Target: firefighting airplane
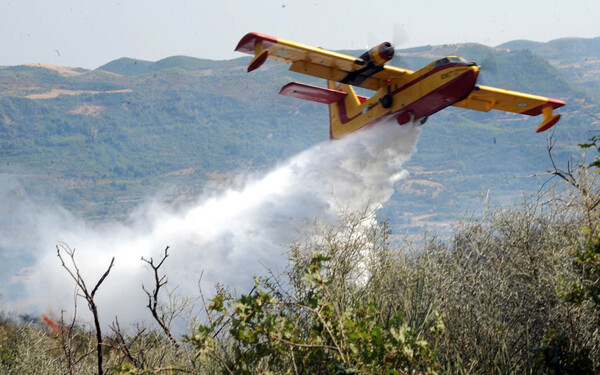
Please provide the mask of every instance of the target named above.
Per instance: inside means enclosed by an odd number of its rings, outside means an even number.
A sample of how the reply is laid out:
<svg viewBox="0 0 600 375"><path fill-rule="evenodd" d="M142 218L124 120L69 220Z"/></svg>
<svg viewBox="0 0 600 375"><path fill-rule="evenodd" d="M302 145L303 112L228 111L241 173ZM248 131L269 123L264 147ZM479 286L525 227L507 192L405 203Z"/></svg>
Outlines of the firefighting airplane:
<svg viewBox="0 0 600 375"><path fill-rule="evenodd" d="M327 104L330 110L330 138L336 139L354 131L371 126L379 122L395 118L399 125L414 121L422 125L429 116L451 105L463 108L487 112L493 109L533 116L543 114L544 119L535 131L542 132L554 126L560 118L561 114L553 114L553 110L565 105L564 101L476 84L480 68L473 62L468 62L459 56L449 56L435 61L416 71L386 65L394 56L394 46L386 42L372 48L358 58L258 33L253 32L243 36L235 50L254 55L248 67L248 72L258 69L268 59L290 64L289 70L325 79L329 82L327 88L292 82L282 87L280 94ZM356 94L352 85L376 91L370 98Z"/></svg>

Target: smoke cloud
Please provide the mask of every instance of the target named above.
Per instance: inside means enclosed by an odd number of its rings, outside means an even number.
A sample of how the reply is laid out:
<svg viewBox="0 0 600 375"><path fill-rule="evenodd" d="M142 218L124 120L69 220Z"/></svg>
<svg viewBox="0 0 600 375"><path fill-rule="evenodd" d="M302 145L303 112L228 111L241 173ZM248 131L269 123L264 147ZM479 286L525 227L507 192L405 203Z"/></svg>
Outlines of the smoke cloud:
<svg viewBox="0 0 600 375"><path fill-rule="evenodd" d="M31 259L31 270L24 283L25 295L13 301L9 308L22 311L57 312L73 309L74 284L56 257L56 243L64 243L76 250L75 257L81 273L90 288L95 284L115 256L115 265L96 296L101 318L107 324L118 314L120 322L130 323L148 318L146 294L140 289L143 283L149 290L153 287L151 270L140 258L160 259L166 246L170 246L170 256L161 270L167 274L170 288L178 287L177 294L197 296L200 274L203 292L211 292L215 283L229 285L239 293L248 293L253 285L253 275L262 275L269 269L276 273L285 268L287 246L296 238L298 229L314 218L327 222L334 221L340 209L359 210L366 209L377 210L392 196L395 182L406 175L403 165L415 151L420 130L414 125L400 126L384 123L368 131L350 135L339 141L321 143L297 155L260 177L246 177L240 187L205 194L189 207L174 209L159 201L150 202L138 209L126 223L115 223L93 228L84 221L57 207L43 207L29 203L12 208L10 221L20 228L3 239L0 249L14 249L25 248ZM80 299L78 310L80 316L88 308Z"/></svg>

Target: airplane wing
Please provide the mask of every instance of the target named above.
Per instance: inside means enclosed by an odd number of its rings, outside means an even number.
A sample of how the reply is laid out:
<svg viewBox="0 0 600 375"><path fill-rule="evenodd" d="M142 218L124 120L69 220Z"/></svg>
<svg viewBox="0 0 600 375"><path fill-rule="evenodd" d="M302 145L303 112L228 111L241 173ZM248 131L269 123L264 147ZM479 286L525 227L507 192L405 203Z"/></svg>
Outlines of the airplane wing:
<svg viewBox="0 0 600 375"><path fill-rule="evenodd" d="M363 68L364 64L359 58L282 39L258 33L252 32L244 36L234 50L254 55L254 59L250 63L248 67L249 72L258 68L268 59L292 65L289 70L296 72L338 82L342 81L352 73ZM381 71L364 78L358 86L368 89L377 90L384 85L388 80L400 77L413 72L392 66L384 65Z"/></svg>
<svg viewBox="0 0 600 375"><path fill-rule="evenodd" d="M479 111L487 112L493 109L503 111L533 116L544 114L544 121L537 128L536 132L541 132L550 128L560 119L560 114L552 115L552 110L564 106L565 102L560 100L513 91L485 86L476 86L475 88L467 98L454 104L454 106Z"/></svg>

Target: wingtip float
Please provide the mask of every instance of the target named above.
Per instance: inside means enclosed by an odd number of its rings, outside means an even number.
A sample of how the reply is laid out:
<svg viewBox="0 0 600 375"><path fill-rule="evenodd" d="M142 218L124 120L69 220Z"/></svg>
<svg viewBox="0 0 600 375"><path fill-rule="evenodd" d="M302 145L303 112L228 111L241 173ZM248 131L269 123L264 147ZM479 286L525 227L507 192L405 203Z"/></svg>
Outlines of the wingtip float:
<svg viewBox="0 0 600 375"><path fill-rule="evenodd" d="M435 61L416 71L385 65L394 57L394 50L390 43L383 43L369 50L358 58L254 32L245 35L234 50L255 56L248 65L248 72L258 69L268 59L292 65L289 70L328 80L327 88L292 82L282 87L280 94L327 104L330 110L330 136L334 139L385 120L395 119L400 125L413 121L423 124L429 116L449 106L487 112L493 109L532 116L543 115L543 120L535 132L542 132L554 126L559 120L561 115L552 113L554 109L564 106L564 101L509 90L477 85L479 67L476 63L467 61L458 56L449 56ZM359 96L355 93L353 85L375 91L372 97Z"/></svg>

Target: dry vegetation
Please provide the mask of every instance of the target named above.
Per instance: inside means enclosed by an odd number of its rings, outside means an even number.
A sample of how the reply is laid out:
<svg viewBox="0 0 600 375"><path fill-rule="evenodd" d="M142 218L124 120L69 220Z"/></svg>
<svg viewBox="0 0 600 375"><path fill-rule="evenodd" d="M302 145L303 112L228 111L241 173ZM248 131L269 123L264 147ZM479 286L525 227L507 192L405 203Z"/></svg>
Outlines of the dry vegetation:
<svg viewBox="0 0 600 375"><path fill-rule="evenodd" d="M36 63L34 64L24 64L27 66L43 68L55 71L64 77L71 77L78 76L83 74L83 71L78 71L72 68L63 66L54 65L46 64Z"/></svg>
<svg viewBox="0 0 600 375"><path fill-rule="evenodd" d="M26 96L26 98L33 99L49 99L56 98L61 95L69 95L94 94L98 94L102 93L106 94L123 93L129 93L133 91L130 89L111 90L105 91L81 90L54 89L53 89L48 92L31 94Z"/></svg>

